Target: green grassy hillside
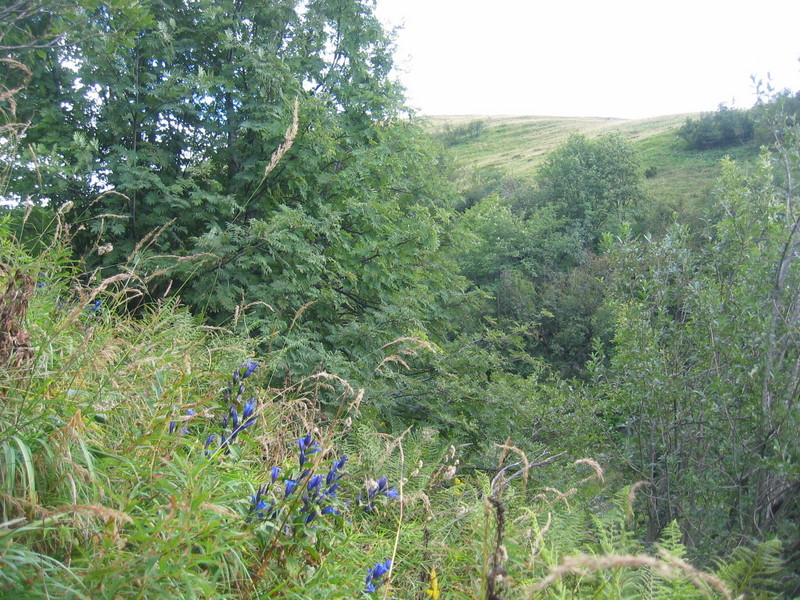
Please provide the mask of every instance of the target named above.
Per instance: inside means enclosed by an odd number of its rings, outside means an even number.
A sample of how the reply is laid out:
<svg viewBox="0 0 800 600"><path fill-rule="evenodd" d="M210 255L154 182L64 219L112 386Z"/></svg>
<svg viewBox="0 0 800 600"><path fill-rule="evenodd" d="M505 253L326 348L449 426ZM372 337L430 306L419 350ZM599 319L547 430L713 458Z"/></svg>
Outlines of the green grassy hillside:
<svg viewBox="0 0 800 600"><path fill-rule="evenodd" d="M467 168L498 168L512 176L526 176L545 159L549 152L561 145L574 133L597 137L617 132L632 141L640 141L662 133L674 131L691 115L683 114L636 120L588 117L506 116L430 116L428 120L433 131L441 132L448 128L457 128L476 121L482 121L484 126L479 136L449 146L458 165Z"/></svg>
<svg viewBox="0 0 800 600"><path fill-rule="evenodd" d="M499 172L508 177L528 179L533 177L537 168L551 152L565 142L571 135L580 134L592 138L616 133L631 141L638 152L643 173L650 175L644 180L645 193L654 205L680 212L692 212L697 201L708 196L719 174L722 157L729 156L739 162L749 162L758 154L758 144L754 142L731 148L702 151L688 150L675 135L687 118L697 114L678 114L636 120L588 117L506 116L432 116L427 118L430 128L444 140L457 166L465 172L480 171ZM449 133L462 131L471 125L470 135L445 137Z"/></svg>

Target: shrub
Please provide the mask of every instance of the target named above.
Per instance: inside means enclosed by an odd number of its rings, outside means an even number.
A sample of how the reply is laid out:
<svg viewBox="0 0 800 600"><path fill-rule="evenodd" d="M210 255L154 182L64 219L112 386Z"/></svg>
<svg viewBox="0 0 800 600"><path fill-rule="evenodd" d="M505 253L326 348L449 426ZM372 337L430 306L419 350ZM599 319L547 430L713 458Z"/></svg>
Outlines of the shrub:
<svg viewBox="0 0 800 600"><path fill-rule="evenodd" d="M443 131L440 135L440 140L444 145L449 147L478 138L485 131L485 122L482 120L474 120L462 125L454 126L446 124Z"/></svg>
<svg viewBox="0 0 800 600"><path fill-rule="evenodd" d="M697 121L689 117L676 135L686 142L688 148L695 150L706 150L714 148L723 148L743 144L751 140L754 134L754 122L749 111L729 108L724 105L720 105L718 111L711 113L704 113Z"/></svg>

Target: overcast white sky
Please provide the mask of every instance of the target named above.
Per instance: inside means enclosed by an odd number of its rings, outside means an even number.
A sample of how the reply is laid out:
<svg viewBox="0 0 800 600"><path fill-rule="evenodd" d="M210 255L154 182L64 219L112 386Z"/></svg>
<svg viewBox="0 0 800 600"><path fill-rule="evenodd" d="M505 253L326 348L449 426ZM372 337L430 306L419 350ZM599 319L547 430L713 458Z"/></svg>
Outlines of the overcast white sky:
<svg viewBox="0 0 800 600"><path fill-rule="evenodd" d="M396 60L401 81L406 87L411 105L425 115L495 114L642 118L670 114L715 110L720 102L749 108L755 101L750 75L765 79L769 71L777 88L800 89L800 0L399 0L377 0L377 14L387 25L404 27L398 32Z"/></svg>

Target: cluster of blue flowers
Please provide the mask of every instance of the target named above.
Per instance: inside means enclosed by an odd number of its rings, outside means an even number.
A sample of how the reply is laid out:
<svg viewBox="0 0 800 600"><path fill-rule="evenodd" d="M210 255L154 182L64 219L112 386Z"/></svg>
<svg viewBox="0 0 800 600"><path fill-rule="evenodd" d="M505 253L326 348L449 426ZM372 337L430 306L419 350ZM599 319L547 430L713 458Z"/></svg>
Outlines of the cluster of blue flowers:
<svg viewBox="0 0 800 600"><path fill-rule="evenodd" d="M378 587L383 584L385 580L382 578L390 571L392 562L391 559L387 559L384 563L375 563L374 567L370 568L368 566L366 576L364 593L367 594L376 593Z"/></svg>
<svg viewBox="0 0 800 600"><path fill-rule="evenodd" d="M378 497L383 496L393 499L398 497L399 494L395 487L388 485L388 479L384 474L377 482L371 481L366 484L366 493L362 494L360 491L357 497L357 502L359 506L363 507L365 511L370 512L375 508L375 501Z"/></svg>
<svg viewBox="0 0 800 600"><path fill-rule="evenodd" d="M319 444L313 440L313 435L309 434L296 440L299 448L298 462L300 474L293 477L287 475L282 478L283 496L282 500L276 500L271 504L265 499L273 486L278 487L278 482L282 469L276 466L272 468L269 483L259 488L257 492L251 499L248 521L273 519L281 513L279 505L290 503L297 505L296 512L299 522L307 526L320 515L338 515L339 511L334 504L347 458L347 454L332 462L327 473L324 477L307 466L310 456L322 450ZM297 503L292 496L297 489L303 490L300 498L301 504ZM277 495L273 491L273 497Z"/></svg>
<svg viewBox="0 0 800 600"><path fill-rule="evenodd" d="M231 380L225 390L224 397L226 403L231 405L221 422L222 431L219 444L220 449L224 449L226 454L230 452L230 446L241 432L253 425L258 418L255 414L256 404L256 398L252 397L244 403L242 399L245 389L245 380L251 376L259 366L258 362L249 358L233 372ZM217 437L215 433L207 437L204 445L206 455L211 455L211 446ZM234 385L237 391L235 398L233 400ZM241 406L241 416L238 410Z"/></svg>
<svg viewBox="0 0 800 600"><path fill-rule="evenodd" d="M296 440L298 451L296 466L285 470L278 466L272 466L267 484L260 486L251 498L246 523L269 521L274 523L283 518L280 528L282 533L302 535L317 530L318 524L309 525L317 519L327 515L340 515L340 509L352 506L338 499L340 484L348 458L346 454L330 462L326 471L317 472L320 462L313 457L323 450L310 433ZM227 454L239 434L256 422L256 397L244 401L245 381L258 369L259 363L249 358L235 370L224 392L224 399L228 409L221 422L222 433L209 435L205 441L205 455L209 456L221 449ZM385 475L376 481L369 481L364 492L358 494L355 506L367 512L373 511L380 496L395 499L400 495ZM367 569L364 593L373 593L384 583L392 563L388 560ZM169 423L169 434L182 431L184 435L191 433L188 424L181 424L197 414L190 408L186 413L188 418L174 418ZM211 447L219 437L217 449Z"/></svg>

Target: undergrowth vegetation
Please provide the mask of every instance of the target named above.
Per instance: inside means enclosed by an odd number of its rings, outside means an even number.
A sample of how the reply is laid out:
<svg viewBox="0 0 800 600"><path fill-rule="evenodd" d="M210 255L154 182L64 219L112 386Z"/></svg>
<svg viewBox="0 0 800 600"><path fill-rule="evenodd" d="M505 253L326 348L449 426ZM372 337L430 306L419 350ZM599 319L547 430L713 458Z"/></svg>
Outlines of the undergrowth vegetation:
<svg viewBox="0 0 800 600"><path fill-rule="evenodd" d="M123 303L140 292L135 274L99 281L81 278L59 238L48 240L46 249L32 256L10 233L5 223L0 240L4 309L14 298L16 328L2 373L0 484L0 595L10 598L338 598L372 594L403 598L733 598L746 591L761 599L774 597L761 584L780 571L780 546L770 542L733 555L711 572L698 571L687 564L679 530L673 521L653 548L644 548L635 533L643 483L630 486L606 482L603 467L590 458L574 460L544 448L526 453L505 441L494 445L494 466L477 469L461 463L463 451L426 427L388 436L359 415L364 392L326 372L289 387L275 386L269 355L252 357L252 344L222 329L205 327L174 300L160 300L133 317ZM323 389L337 397L340 408L334 413L320 410L319 395Z"/></svg>
<svg viewBox="0 0 800 600"><path fill-rule="evenodd" d="M233 1L23 0L0 10L0 161L0 595L10 599L211 599L392 597L418 600L796 598L800 590L800 478L798 450L800 370L800 136L796 97L787 92L766 97L751 111L753 140L722 150L689 150L676 143L677 116L623 124L612 120L486 119L444 128L437 142L406 106L392 74L391 38L364 0ZM516 125L550 143L531 151L511 145ZM723 111L697 122L703 130L746 116ZM490 157L472 174L453 162Z"/></svg>

